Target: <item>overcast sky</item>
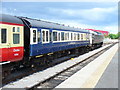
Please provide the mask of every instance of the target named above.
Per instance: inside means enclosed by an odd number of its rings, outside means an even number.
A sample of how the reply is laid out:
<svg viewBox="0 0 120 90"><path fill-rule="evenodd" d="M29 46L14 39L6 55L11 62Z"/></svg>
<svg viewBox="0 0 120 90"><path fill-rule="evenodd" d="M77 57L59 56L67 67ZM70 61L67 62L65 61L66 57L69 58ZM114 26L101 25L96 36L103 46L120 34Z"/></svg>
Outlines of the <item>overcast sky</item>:
<svg viewBox="0 0 120 90"><path fill-rule="evenodd" d="M116 2L2 2L2 12L0 12L1 13L14 15L19 16L23 16L33 18L50 21L59 23L76 27L78 27L86 29L88 28L93 29L109 31L111 33L117 33L118 31L118 3Z"/></svg>

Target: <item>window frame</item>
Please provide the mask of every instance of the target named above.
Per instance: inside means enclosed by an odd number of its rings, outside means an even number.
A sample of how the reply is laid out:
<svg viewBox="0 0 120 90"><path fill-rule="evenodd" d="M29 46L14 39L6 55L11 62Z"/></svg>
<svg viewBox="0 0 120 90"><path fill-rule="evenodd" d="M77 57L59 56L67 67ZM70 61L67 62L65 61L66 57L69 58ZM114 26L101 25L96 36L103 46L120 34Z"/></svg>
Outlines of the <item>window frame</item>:
<svg viewBox="0 0 120 90"><path fill-rule="evenodd" d="M12 43L13 45L17 45L21 44L21 34L20 27L15 27L16 26L12 27L12 35L14 35L15 34L19 34L19 43L15 44L14 43L13 41L14 37L12 36L13 38L12 39ZM13 33L13 27L15 31ZM18 28L19 28L19 32L18 33Z"/></svg>
<svg viewBox="0 0 120 90"><path fill-rule="evenodd" d="M65 41L64 34L65 36L65 32L64 31L60 31L61 34L60 38L61 36L61 42L64 42ZM62 33L64 33L63 38L62 37ZM64 40L63 41L63 39L64 39Z"/></svg>
<svg viewBox="0 0 120 90"><path fill-rule="evenodd" d="M77 32L74 32L74 41L77 41Z"/></svg>
<svg viewBox="0 0 120 90"><path fill-rule="evenodd" d="M49 29L41 29L41 36L42 39L41 40L42 44L49 43L50 43L50 33L49 35L50 31ZM43 33L42 32L45 31L45 40L44 42L43 39ZM48 41L46 41L47 40L46 37L46 33L48 30Z"/></svg>
<svg viewBox="0 0 120 90"><path fill-rule="evenodd" d="M52 42L55 43L62 42L66 42L71 41L70 38L70 36L69 36L71 32L67 31L62 31L56 30L52 30L52 35L53 33L53 32L57 32L57 41L53 41L53 34L52 37ZM67 40L65 40L65 36L66 32L68 35L67 36ZM58 39L58 35L60 32L60 42ZM64 40L62 40L62 39L62 33L64 33L64 38L63 36Z"/></svg>
<svg viewBox="0 0 120 90"><path fill-rule="evenodd" d="M72 36L71 41L74 41L74 32L72 32Z"/></svg>
<svg viewBox="0 0 120 90"><path fill-rule="evenodd" d="M62 32L58 31L57 36L57 41L59 41L60 43L61 39L61 33Z"/></svg>
<svg viewBox="0 0 120 90"><path fill-rule="evenodd" d="M57 42L61 42L59 41L58 40L58 33L61 31L53 30L52 31L52 41L53 43ZM57 32L57 41L54 41L53 38L53 32ZM61 36L60 35L60 37L61 37Z"/></svg>
<svg viewBox="0 0 120 90"><path fill-rule="evenodd" d="M42 42L41 41L41 31L39 29L37 32L37 37L38 43ZM39 39L40 40L38 40L38 39Z"/></svg>
<svg viewBox="0 0 120 90"><path fill-rule="evenodd" d="M77 35L77 41L79 41L80 37L78 32Z"/></svg>
<svg viewBox="0 0 120 90"><path fill-rule="evenodd" d="M81 33L79 33L79 41L81 41Z"/></svg>
<svg viewBox="0 0 120 90"><path fill-rule="evenodd" d="M86 41L86 33L83 33L83 41Z"/></svg>
<svg viewBox="0 0 120 90"><path fill-rule="evenodd" d="M13 33L13 44L15 45L20 44L20 33ZM19 42L18 43L14 43L14 35L19 35Z"/></svg>
<svg viewBox="0 0 120 90"><path fill-rule="evenodd" d="M12 27L12 32L17 32L16 31L16 27ZM15 31L13 31L13 30L14 30Z"/></svg>
<svg viewBox="0 0 120 90"><path fill-rule="evenodd" d="M73 32L69 32L69 41L72 41L71 37L71 33Z"/></svg>
<svg viewBox="0 0 120 90"><path fill-rule="evenodd" d="M64 32L64 41L67 41L67 32Z"/></svg>
<svg viewBox="0 0 120 90"><path fill-rule="evenodd" d="M38 43L37 34L37 28L30 28L30 44L37 44ZM34 29L36 32L36 42L33 42L33 33Z"/></svg>
<svg viewBox="0 0 120 90"><path fill-rule="evenodd" d="M8 44L8 29L6 28L0 28L1 29L0 34L1 39L0 40L0 44ZM1 33L2 29L5 29L6 31L6 37L7 35L6 39L6 43L2 43L2 34Z"/></svg>
<svg viewBox="0 0 120 90"><path fill-rule="evenodd" d="M81 41L84 41L84 36L82 32L81 35Z"/></svg>

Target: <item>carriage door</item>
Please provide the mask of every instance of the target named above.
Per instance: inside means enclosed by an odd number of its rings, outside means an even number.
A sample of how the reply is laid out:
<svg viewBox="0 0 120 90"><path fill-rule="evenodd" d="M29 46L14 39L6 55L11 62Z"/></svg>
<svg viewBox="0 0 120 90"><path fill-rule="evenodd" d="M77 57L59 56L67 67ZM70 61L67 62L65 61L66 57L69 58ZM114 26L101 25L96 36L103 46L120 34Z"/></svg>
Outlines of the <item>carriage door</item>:
<svg viewBox="0 0 120 90"><path fill-rule="evenodd" d="M24 52L23 41L23 26L14 26L3 24L0 32L0 39L1 37L0 42L0 51L2 54L1 56L0 54L0 58L2 58L0 61L18 61L22 59L23 57L23 53L24 55L23 50Z"/></svg>
<svg viewBox="0 0 120 90"><path fill-rule="evenodd" d="M7 28L1 28L0 35L1 39L0 40L0 61L8 61L9 59L8 52L9 52L8 48L9 48L8 38L7 40L8 36L8 32Z"/></svg>
<svg viewBox="0 0 120 90"><path fill-rule="evenodd" d="M30 44L37 44L38 43L37 36L37 29L35 28L31 28L30 31Z"/></svg>
<svg viewBox="0 0 120 90"><path fill-rule="evenodd" d="M10 50L9 48L10 56L10 61L17 61L22 60L23 56L24 52L23 54L24 49L23 44L23 27L21 26L14 26L16 27L12 27L11 31L10 29L11 33L10 31L11 34L10 41L9 40L10 46Z"/></svg>

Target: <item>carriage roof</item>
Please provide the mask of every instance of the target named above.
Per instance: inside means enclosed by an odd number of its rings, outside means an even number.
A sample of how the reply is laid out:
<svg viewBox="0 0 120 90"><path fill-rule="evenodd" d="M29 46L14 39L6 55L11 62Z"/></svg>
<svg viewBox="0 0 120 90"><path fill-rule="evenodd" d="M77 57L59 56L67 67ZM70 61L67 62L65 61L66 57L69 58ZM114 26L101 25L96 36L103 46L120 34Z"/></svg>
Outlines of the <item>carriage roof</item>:
<svg viewBox="0 0 120 90"><path fill-rule="evenodd" d="M76 31L89 32L88 30L80 29L82 28L77 28L66 26L65 25L56 23L45 21L35 19L25 18L21 18L27 20L30 24L32 27L40 27L45 28L58 29L65 30Z"/></svg>
<svg viewBox="0 0 120 90"><path fill-rule="evenodd" d="M0 14L0 22L5 22L18 24L23 24L23 22L18 18L14 16L5 14Z"/></svg>

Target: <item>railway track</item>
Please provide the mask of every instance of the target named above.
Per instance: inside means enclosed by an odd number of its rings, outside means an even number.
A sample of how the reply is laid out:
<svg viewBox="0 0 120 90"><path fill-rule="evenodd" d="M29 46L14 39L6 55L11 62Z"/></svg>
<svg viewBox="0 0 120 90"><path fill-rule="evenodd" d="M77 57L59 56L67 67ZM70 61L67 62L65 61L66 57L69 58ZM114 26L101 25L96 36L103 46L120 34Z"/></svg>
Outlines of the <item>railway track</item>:
<svg viewBox="0 0 120 90"><path fill-rule="evenodd" d="M115 43L110 45L109 45L104 48L100 48L102 49L98 51L92 55L92 52L90 56L88 56L82 60L80 61L75 61L77 62L72 61L74 62L71 66L67 67L66 67L62 70L59 71L58 68L55 74L49 76L49 75L47 76L46 75L47 70L46 69L45 75L43 74L45 73L41 73L45 71L45 67L44 70L42 67L43 71L40 72L42 76L45 76L47 77L44 78L43 79L36 81L38 82L32 85L27 85L29 86L25 85L25 87L23 84L23 88L33 89L34 88L53 88L55 87L62 82L68 78L79 70L81 69L96 58L107 50L112 47ZM16 85L21 82L19 82L20 81L24 82L24 80L18 80L18 82L14 82L16 83L13 82L11 85L11 83L4 86L2 87L4 88L8 87L8 88L13 86L17 88ZM68 58L74 57L76 56L74 55ZM67 59L67 57L65 58L64 56L64 59ZM48 74L54 73L52 72ZM68 63L70 61L69 59ZM54 68L54 67L55 66L51 67ZM50 71L49 68L48 71ZM19 85L18 88L20 88ZM23 76L25 76L24 74ZM40 78L40 75L39 76ZM29 83L29 80L28 81Z"/></svg>

